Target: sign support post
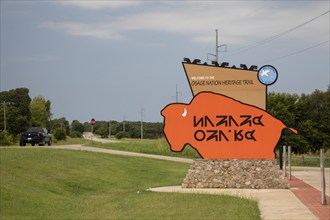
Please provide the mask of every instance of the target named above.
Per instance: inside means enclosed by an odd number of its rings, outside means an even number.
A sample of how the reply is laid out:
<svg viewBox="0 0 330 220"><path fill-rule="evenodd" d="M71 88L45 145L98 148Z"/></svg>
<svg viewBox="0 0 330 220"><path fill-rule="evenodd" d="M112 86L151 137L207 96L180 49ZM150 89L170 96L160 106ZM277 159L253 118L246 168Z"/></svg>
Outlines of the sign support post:
<svg viewBox="0 0 330 220"><path fill-rule="evenodd" d="M286 147L284 144L283 149L283 159L284 173L284 177L286 177Z"/></svg>
<svg viewBox="0 0 330 220"><path fill-rule="evenodd" d="M291 180L291 146L288 146L288 160L289 174L289 180Z"/></svg>
<svg viewBox="0 0 330 220"><path fill-rule="evenodd" d="M322 205L326 205L327 204L326 195L326 191L325 193L326 187L325 177L324 160L324 149L321 149L320 152L320 157L321 173L321 186L322 190L321 195L321 203Z"/></svg>

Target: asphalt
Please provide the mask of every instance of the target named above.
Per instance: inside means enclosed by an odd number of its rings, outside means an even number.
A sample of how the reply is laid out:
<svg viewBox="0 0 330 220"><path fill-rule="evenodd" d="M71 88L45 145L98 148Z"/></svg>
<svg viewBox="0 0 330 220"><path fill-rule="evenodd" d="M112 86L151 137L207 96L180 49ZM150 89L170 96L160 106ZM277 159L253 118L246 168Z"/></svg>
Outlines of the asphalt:
<svg viewBox="0 0 330 220"><path fill-rule="evenodd" d="M252 199L258 201L258 205L261 212L262 219L286 219L295 220L322 219L313 213L306 203L302 203L300 199L293 193L294 190L298 190L298 188L284 189L191 189L183 188L180 186L164 186L162 187L153 188L147 189L155 192L196 193L210 194L229 195L238 196L244 198ZM138 153L106 149L76 145L68 145L58 146L46 146L41 148L76 150L96 152L130 156L141 157L173 161L187 163L193 163L192 159L181 158L165 156ZM292 175L296 178L298 178L304 182L307 183L308 187L313 188L319 191L321 188L321 177L320 168L292 167ZM329 168L326 168L326 177L327 195L329 195ZM322 208L327 212L330 213L329 205Z"/></svg>

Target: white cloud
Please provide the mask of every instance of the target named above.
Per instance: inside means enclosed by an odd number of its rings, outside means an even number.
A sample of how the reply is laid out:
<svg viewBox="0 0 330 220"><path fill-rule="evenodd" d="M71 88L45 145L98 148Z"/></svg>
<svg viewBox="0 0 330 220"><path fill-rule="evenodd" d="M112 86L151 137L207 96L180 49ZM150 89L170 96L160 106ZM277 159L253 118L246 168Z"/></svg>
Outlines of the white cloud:
<svg viewBox="0 0 330 220"><path fill-rule="evenodd" d="M37 55L33 55L28 57L23 57L17 58L14 60L12 61L23 62L53 62L61 60L61 57L57 56L58 55L48 54L41 54Z"/></svg>
<svg viewBox="0 0 330 220"><path fill-rule="evenodd" d="M79 36L87 36L95 38L111 40L117 40L122 39L122 35L117 31L113 27L114 25L107 23L99 22L101 23L94 23L90 24L78 22L57 22L47 21L40 24L39 27L44 28L55 30L62 30L66 33L70 35Z"/></svg>
<svg viewBox="0 0 330 220"><path fill-rule="evenodd" d="M137 31L156 31L184 35L192 41L202 43L209 43L214 41L214 30L219 28L219 35L222 42L229 44L244 44L251 43L252 39L257 41L285 31L310 19L320 14L325 11L324 7L327 3L321 2L312 5L308 4L303 7L285 7L277 2L172 2L165 2L162 7L146 4L140 6L145 7L143 11L139 10L138 12L126 14L122 13L116 17L109 15L108 19L90 23L76 22L60 22L48 21L41 24L40 27L56 30L61 30L70 35L95 37L99 39L116 40L122 39L126 36L128 32ZM303 35L291 34L291 38L300 37L311 38L316 41L328 38L329 17L329 12L323 19L319 19L310 24L308 28L314 32L308 32ZM61 4L68 4L84 7L104 7L108 4L120 4L116 1L101 1L99 5L92 4L93 1L61 1ZM122 6L128 6L134 2L124 2Z"/></svg>
<svg viewBox="0 0 330 220"><path fill-rule="evenodd" d="M138 1L124 1L104 0L100 0L102 1L96 0L60 0L58 1L52 1L52 3L53 3L65 6L71 6L83 8L88 9L94 9L96 10L110 8L119 8L133 6L140 4L140 2Z"/></svg>

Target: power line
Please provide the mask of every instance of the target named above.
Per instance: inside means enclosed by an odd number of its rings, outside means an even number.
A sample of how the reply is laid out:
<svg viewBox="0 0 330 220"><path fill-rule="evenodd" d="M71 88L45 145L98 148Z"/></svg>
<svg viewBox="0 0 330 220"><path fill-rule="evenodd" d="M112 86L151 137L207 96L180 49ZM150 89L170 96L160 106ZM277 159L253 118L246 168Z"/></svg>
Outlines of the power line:
<svg viewBox="0 0 330 220"><path fill-rule="evenodd" d="M299 25L285 31L281 33L275 35L271 37L265 39L261 41L248 45L237 49L230 52L228 53L233 53L226 56L230 56L235 55L242 53L246 51L260 46L266 43L268 43L274 40L279 38L284 35L289 33L319 18L329 13L330 12L329 10Z"/></svg>
<svg viewBox="0 0 330 220"><path fill-rule="evenodd" d="M311 49L315 48L324 44L329 43L330 40L329 40L322 42L307 48L291 53L283 56L271 59L263 62L263 63L257 65L260 65L264 63L267 63L273 61L278 60L291 56L304 52Z"/></svg>

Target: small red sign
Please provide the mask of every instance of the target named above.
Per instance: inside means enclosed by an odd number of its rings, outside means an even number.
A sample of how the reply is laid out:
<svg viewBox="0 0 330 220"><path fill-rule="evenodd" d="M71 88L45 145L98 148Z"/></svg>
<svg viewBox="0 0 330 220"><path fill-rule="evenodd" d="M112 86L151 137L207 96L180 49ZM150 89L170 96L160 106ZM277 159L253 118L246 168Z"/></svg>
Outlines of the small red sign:
<svg viewBox="0 0 330 220"><path fill-rule="evenodd" d="M93 118L92 118L90 123L91 123L92 126L94 126L96 122L97 121Z"/></svg>

